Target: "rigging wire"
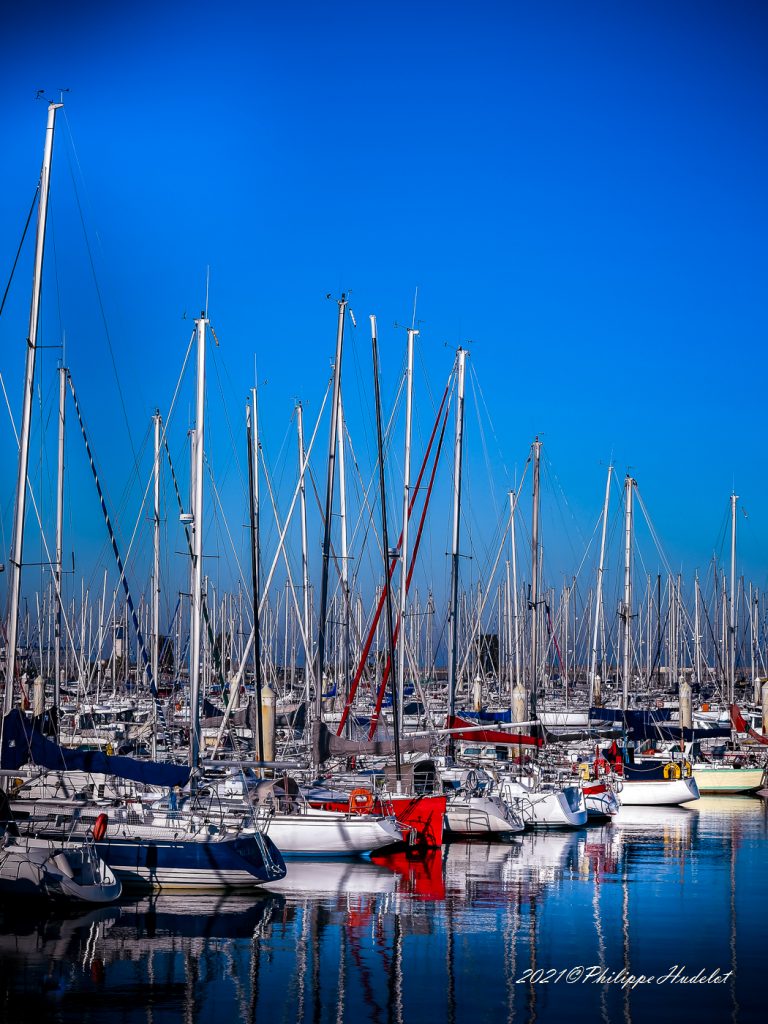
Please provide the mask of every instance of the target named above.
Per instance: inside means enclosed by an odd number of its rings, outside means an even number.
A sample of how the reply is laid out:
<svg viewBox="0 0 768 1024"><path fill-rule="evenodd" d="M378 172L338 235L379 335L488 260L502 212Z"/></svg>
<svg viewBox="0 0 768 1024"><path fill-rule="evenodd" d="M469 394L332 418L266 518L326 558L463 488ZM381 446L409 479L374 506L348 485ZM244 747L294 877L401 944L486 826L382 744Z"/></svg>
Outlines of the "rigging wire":
<svg viewBox="0 0 768 1024"><path fill-rule="evenodd" d="M38 200L40 189L40 181L38 181L30 208L10 273L0 306L0 315L1 317L6 302L27 232L35 206Z"/></svg>

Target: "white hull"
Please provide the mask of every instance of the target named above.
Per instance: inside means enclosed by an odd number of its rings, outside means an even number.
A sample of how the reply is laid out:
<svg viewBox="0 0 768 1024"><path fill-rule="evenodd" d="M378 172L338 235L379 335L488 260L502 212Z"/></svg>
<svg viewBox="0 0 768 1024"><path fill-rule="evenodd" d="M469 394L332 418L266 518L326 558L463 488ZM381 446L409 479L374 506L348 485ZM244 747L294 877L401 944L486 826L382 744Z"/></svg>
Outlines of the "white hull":
<svg viewBox="0 0 768 1024"><path fill-rule="evenodd" d="M499 797L471 796L460 795L448 801L445 814L446 826L451 833L467 836L479 836L491 834L507 834L523 832L524 825Z"/></svg>
<svg viewBox="0 0 768 1024"><path fill-rule="evenodd" d="M674 806L699 799L699 790L694 778L682 778L665 780L647 781L624 781L621 796L622 806Z"/></svg>
<svg viewBox="0 0 768 1024"><path fill-rule="evenodd" d="M10 895L51 897L89 903L108 903L120 897L122 887L112 870L101 860L93 847L77 843L60 843L32 837L13 837L6 834L0 847L0 892Z"/></svg>
<svg viewBox="0 0 768 1024"><path fill-rule="evenodd" d="M502 785L501 793L504 799L515 804L519 813L526 825L537 827L562 828L566 827L577 828L586 824L588 815L584 796L579 786L567 786L562 789L545 789L537 790L520 781L506 780Z"/></svg>
<svg viewBox="0 0 768 1024"><path fill-rule="evenodd" d="M277 814L269 818L264 830L284 856L347 856L371 852L402 841L403 836L393 819L363 815L352 815L339 812L318 810L309 813L291 814Z"/></svg>
<svg viewBox="0 0 768 1024"><path fill-rule="evenodd" d="M615 817L619 813L621 806L620 800L616 793L609 787L602 783L585 783L583 789L588 818L592 820L602 820Z"/></svg>

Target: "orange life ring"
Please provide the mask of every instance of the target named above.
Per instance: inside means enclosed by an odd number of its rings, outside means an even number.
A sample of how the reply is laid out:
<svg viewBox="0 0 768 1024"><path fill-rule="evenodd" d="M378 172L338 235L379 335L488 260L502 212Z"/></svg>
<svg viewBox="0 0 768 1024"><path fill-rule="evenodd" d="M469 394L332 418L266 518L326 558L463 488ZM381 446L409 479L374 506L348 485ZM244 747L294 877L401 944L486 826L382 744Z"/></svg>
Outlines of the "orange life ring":
<svg viewBox="0 0 768 1024"><path fill-rule="evenodd" d="M105 836L107 832L108 821L108 817L105 813L101 813L97 817L93 826L92 833L93 837L96 842L100 842Z"/></svg>
<svg viewBox="0 0 768 1024"><path fill-rule="evenodd" d="M373 794L370 789L362 787L351 790L349 801L349 805L350 811L359 814L367 814L372 810L374 803L374 799Z"/></svg>

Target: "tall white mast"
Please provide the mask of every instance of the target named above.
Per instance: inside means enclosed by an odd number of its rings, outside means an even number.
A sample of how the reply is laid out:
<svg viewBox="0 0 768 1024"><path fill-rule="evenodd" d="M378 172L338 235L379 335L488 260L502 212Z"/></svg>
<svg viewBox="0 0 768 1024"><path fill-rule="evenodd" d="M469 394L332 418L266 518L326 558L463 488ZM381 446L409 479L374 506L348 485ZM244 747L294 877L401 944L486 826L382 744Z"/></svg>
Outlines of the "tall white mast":
<svg viewBox="0 0 768 1024"><path fill-rule="evenodd" d="M337 445L338 411L340 396L345 310L348 303L343 293L338 302L337 334L334 367L332 401L326 485L324 535L323 541L320 604L318 620L318 644L316 682L315 715L319 720L322 716L322 692L326 653L326 624L333 496Z"/></svg>
<svg viewBox="0 0 768 1024"><path fill-rule="evenodd" d="M191 599L192 609L190 655L190 740L189 763L194 768L198 765L200 744L199 723L199 705L201 682L201 646L203 585L202 566L203 511L204 406L205 402L205 349L207 318L203 311L195 322L197 333L197 369L195 430L193 441L193 456L194 482L192 514L193 518L192 586Z"/></svg>
<svg viewBox="0 0 768 1024"><path fill-rule="evenodd" d="M339 470L339 491L341 558L342 614L341 668L340 675L343 681L341 692L345 700L347 696L350 680L350 608L347 516L344 429L343 404L340 396L338 411L338 448Z"/></svg>
<svg viewBox="0 0 768 1024"><path fill-rule="evenodd" d="M515 657L515 671L514 684L516 688L521 686L521 652L519 618L517 571L516 558L516 545L515 514L518 497L514 491L509 491L510 505L510 535L512 570L513 632L513 638Z"/></svg>
<svg viewBox="0 0 768 1024"><path fill-rule="evenodd" d="M729 702L733 703L735 696L736 630L736 605L735 601L736 577L736 512L738 496L732 492L731 499L731 548L730 581L729 632Z"/></svg>
<svg viewBox="0 0 768 1024"><path fill-rule="evenodd" d="M48 115L43 158L40 180L32 292L27 343L24 390L23 397L13 533L9 566L7 638L6 649L6 676L3 712L8 713L13 705L14 686L23 550L27 479L32 410L42 278L55 121L56 111L64 104L51 102L48 107Z"/></svg>
<svg viewBox="0 0 768 1024"><path fill-rule="evenodd" d="M541 443L537 437L533 443L534 462L533 485L532 536L531 544L532 556L531 605L532 610L530 663L531 667L530 694L530 709L531 717L535 719L536 707L536 695L538 679L538 632L539 600L538 596L539 586L539 525L540 503L540 459Z"/></svg>
<svg viewBox="0 0 768 1024"><path fill-rule="evenodd" d="M633 517L633 487L635 482L628 473L625 478L625 549L624 572L623 633L622 704L623 709L628 708L629 694L629 679L631 659L631 625L632 585L631 572Z"/></svg>
<svg viewBox="0 0 768 1024"><path fill-rule="evenodd" d="M701 658L701 641L702 637L701 633L700 614L700 587L698 574L698 570L695 575L695 616L694 657L695 683L702 684Z"/></svg>
<svg viewBox="0 0 768 1024"><path fill-rule="evenodd" d="M152 589L152 633L151 664L152 678L156 687L158 686L159 672L160 637L159 632L160 574L160 437L161 417L158 410L153 416L154 430L154 478L153 511L153 566ZM156 727L152 732L152 758L156 759ZM156 702L154 713L156 717Z"/></svg>
<svg viewBox="0 0 768 1024"><path fill-rule="evenodd" d="M406 613L408 557L408 547L409 535L408 528L410 496L411 489L410 480L412 418L412 395L414 338L420 333L413 328L407 328L406 401L405 457L404 462L402 536L399 617L398 672L397 677L399 692L398 708L400 721L396 724L402 735L403 716L406 639L405 617Z"/></svg>
<svg viewBox="0 0 768 1024"><path fill-rule="evenodd" d="M564 687L566 706L568 708L569 694L568 674L569 670L569 639L571 592L571 586L564 583L563 596L564 638Z"/></svg>
<svg viewBox="0 0 768 1024"><path fill-rule="evenodd" d="M755 682L757 662L756 654L757 654L756 640L757 634L757 593L756 588L753 593L753 586L750 581L749 590L749 612L750 634L750 679L754 690Z"/></svg>
<svg viewBox="0 0 768 1024"><path fill-rule="evenodd" d="M60 701L62 608L63 531L65 439L65 424L67 369L62 366L59 370L59 406L56 526L55 583L55 596L56 606L54 632L55 647L54 652L54 707L58 709Z"/></svg>
<svg viewBox="0 0 768 1024"><path fill-rule="evenodd" d="M597 655L598 649L598 635L601 618L603 601L603 579L608 513L610 494L610 485L613 468L611 463L608 468L605 494L602 517L602 525L600 555L597 579L596 598L589 677L589 703L591 707L597 695L599 700L599 693L596 694Z"/></svg>
<svg viewBox="0 0 768 1024"><path fill-rule="evenodd" d="M299 401L296 406L298 445L300 476L299 485L301 522L302 552L303 623L303 635L305 642L304 680L305 692L305 700L309 701L309 690L312 673L312 649L308 560L305 473L306 454L304 444L303 421L303 407Z"/></svg>
<svg viewBox="0 0 768 1024"><path fill-rule="evenodd" d="M449 660L448 667L449 713L453 718L455 711L456 670L458 654L458 589L462 458L463 440L465 372L466 350L459 348L457 353L458 369L454 456L453 491L453 514L451 580L448 635L449 646L448 651Z"/></svg>
<svg viewBox="0 0 768 1024"><path fill-rule="evenodd" d="M257 720L258 757L260 761L272 760L273 756L271 737L271 729L268 745L265 741L262 675L262 624L260 620L260 521L259 494L259 453L257 387L253 386L252 391L252 417L251 406L246 405L246 423L248 470L251 567L254 615L253 648L255 693Z"/></svg>
<svg viewBox="0 0 768 1024"><path fill-rule="evenodd" d="M504 680L508 686L510 705L511 709L512 692L515 684L513 662L513 625L512 602L512 592L510 574L510 560L507 559L505 565L504 596L504 628L503 632L504 640ZM501 668L500 670L499 688L501 692Z"/></svg>

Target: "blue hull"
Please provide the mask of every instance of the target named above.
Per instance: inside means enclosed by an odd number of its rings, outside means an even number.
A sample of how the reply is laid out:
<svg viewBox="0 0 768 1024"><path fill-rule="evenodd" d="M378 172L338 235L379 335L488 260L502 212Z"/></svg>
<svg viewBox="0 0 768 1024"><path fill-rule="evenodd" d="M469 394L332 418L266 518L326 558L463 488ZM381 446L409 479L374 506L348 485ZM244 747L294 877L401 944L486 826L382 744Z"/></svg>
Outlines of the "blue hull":
<svg viewBox="0 0 768 1024"><path fill-rule="evenodd" d="M286 870L281 854L267 836L262 836L263 848L254 836L248 835L211 841L187 839L147 839L136 837L109 837L97 844L98 852L127 888L147 890L200 889L215 891L243 891L283 878Z"/></svg>

